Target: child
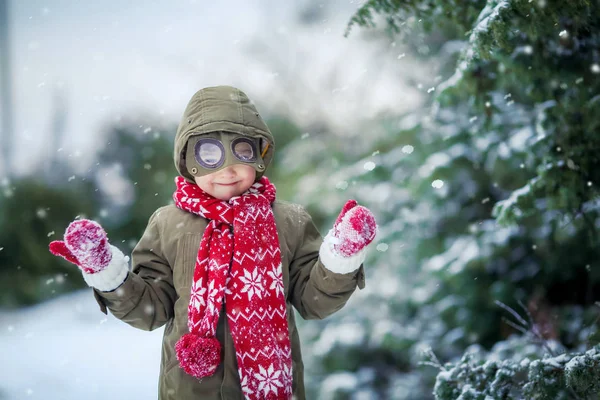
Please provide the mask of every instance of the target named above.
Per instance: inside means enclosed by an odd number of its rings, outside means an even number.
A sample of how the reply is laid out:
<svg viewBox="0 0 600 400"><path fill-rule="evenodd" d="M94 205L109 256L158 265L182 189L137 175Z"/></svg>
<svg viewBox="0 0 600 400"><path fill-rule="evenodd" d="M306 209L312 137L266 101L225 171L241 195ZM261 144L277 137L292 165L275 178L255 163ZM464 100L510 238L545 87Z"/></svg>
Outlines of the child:
<svg viewBox="0 0 600 400"><path fill-rule="evenodd" d="M324 318L342 308L356 287L364 288L363 262L367 246L375 238L377 227L372 213L352 200L347 202L329 233L323 240L307 212L299 206L275 199L275 188L263 174L273 158L274 138L254 106L243 92L233 87L220 86L201 89L190 100L176 134L174 155L177 171L174 204L159 208L150 218L147 228L132 253L132 269L128 267L129 258L109 243L105 232L97 222L83 219L72 222L65 231L64 240L50 243L50 250L78 266L104 312L108 309L118 318L137 328L152 330L165 324L159 384L159 400L268 399L304 399L303 365L292 305L304 319Z"/></svg>

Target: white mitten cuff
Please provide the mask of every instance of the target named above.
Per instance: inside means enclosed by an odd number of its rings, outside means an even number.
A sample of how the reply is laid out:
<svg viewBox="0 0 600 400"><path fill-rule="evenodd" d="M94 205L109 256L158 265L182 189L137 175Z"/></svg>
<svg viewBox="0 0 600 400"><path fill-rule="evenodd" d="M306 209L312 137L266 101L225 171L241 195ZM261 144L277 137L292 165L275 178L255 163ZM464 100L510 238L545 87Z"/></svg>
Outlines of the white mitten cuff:
<svg viewBox="0 0 600 400"><path fill-rule="evenodd" d="M323 242L320 247L319 256L321 261L325 268L332 272L342 274L347 274L356 271L365 260L368 246L365 247L350 257L346 257L340 254L335 251L333 245L337 243L339 240L332 235L332 231L331 229L325 237Z"/></svg>
<svg viewBox="0 0 600 400"><path fill-rule="evenodd" d="M93 274L86 273L82 271L83 278L88 285L89 286L105 292L111 291L119 287L126 279L129 268L129 257L124 255L117 247L110 245L112 254L112 258L108 266L102 270Z"/></svg>

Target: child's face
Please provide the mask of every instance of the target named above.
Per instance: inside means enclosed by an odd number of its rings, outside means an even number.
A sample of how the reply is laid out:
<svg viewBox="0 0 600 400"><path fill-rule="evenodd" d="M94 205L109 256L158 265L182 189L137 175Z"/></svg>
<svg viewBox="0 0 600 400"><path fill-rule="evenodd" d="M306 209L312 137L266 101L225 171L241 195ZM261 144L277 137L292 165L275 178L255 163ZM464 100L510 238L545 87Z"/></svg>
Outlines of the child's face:
<svg viewBox="0 0 600 400"><path fill-rule="evenodd" d="M203 191L216 198L222 200L227 201L236 196L240 195L250 188L255 181L256 175L256 171L252 166L243 164L234 164L213 173L199 177L194 177L196 183Z"/></svg>

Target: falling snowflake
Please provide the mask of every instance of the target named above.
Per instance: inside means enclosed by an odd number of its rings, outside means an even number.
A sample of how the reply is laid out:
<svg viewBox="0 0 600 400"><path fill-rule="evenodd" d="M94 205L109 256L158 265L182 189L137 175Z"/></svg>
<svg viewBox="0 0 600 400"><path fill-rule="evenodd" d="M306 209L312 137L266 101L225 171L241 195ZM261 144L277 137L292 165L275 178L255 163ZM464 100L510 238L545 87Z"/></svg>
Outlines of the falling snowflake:
<svg viewBox="0 0 600 400"><path fill-rule="evenodd" d="M438 180L434 180L431 185L432 185L433 188L439 189L443 187L444 183L442 180L436 179Z"/></svg>
<svg viewBox="0 0 600 400"><path fill-rule="evenodd" d="M406 154L410 154L414 151L414 147L410 145L406 145L402 147L402 152Z"/></svg>
<svg viewBox="0 0 600 400"><path fill-rule="evenodd" d="M382 252L386 252L388 250L389 246L389 245L385 243L381 243L377 245L376 250Z"/></svg>
<svg viewBox="0 0 600 400"><path fill-rule="evenodd" d="M341 181L337 183L336 186L337 189L344 190L348 188L348 182L346 181Z"/></svg>

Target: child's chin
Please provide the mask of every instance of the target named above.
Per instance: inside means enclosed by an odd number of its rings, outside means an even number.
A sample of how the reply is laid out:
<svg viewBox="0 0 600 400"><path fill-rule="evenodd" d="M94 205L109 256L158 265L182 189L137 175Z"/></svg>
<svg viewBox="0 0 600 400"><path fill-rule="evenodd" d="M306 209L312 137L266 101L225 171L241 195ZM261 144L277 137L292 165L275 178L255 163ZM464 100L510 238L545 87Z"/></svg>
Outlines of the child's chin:
<svg viewBox="0 0 600 400"><path fill-rule="evenodd" d="M236 192L238 191L230 190L232 191L225 191L215 194L214 198L215 197L220 200L227 201L231 199L231 198L240 195Z"/></svg>

